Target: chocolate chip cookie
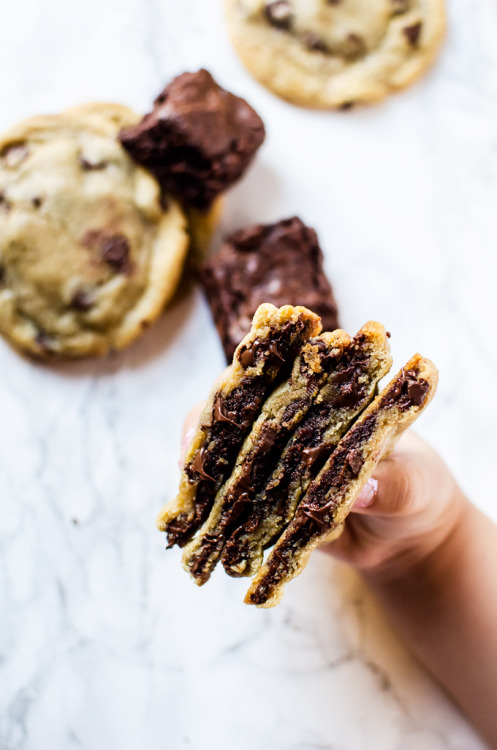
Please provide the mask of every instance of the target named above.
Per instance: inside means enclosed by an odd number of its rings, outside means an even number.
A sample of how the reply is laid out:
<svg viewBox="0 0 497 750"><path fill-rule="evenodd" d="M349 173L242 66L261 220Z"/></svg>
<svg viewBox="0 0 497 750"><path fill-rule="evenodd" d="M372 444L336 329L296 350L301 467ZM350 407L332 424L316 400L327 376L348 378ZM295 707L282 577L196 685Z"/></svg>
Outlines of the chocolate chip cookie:
<svg viewBox="0 0 497 750"><path fill-rule="evenodd" d="M304 106L327 108L348 108L356 104L372 103L397 90L405 88L421 75L431 65L439 50L445 31L445 0L314 0L225 0L229 30L235 48L247 68L260 82L285 99Z"/></svg>
<svg viewBox="0 0 497 750"><path fill-rule="evenodd" d="M20 123L0 138L0 332L20 350L43 359L60 359L97 355L126 346L158 316L176 288L188 246L187 221L178 203L170 197L164 202L157 180L133 162L117 140L119 130L137 119L136 114L119 105L94 104L76 108L56 116L35 117Z"/></svg>

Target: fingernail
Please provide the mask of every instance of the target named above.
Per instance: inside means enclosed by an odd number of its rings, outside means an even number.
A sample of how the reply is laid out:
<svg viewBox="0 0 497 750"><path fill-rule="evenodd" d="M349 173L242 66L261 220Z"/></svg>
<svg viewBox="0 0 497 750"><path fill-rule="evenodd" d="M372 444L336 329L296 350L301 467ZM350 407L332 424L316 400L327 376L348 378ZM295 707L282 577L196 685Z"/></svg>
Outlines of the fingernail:
<svg viewBox="0 0 497 750"><path fill-rule="evenodd" d="M181 469L183 466L184 460L187 449L192 439L195 432L196 428L195 426L187 428L183 434L181 441L180 453L180 457L178 462Z"/></svg>
<svg viewBox="0 0 497 750"><path fill-rule="evenodd" d="M373 503L378 487L378 483L376 479L370 478L363 487L360 492L354 504L354 508L361 508L363 509L369 507Z"/></svg>

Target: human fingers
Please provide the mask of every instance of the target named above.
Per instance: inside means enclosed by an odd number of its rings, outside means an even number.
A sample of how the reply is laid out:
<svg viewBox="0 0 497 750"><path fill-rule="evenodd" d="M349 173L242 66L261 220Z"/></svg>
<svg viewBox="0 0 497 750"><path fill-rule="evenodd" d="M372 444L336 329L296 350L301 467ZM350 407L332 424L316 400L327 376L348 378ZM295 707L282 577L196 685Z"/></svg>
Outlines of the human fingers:
<svg viewBox="0 0 497 750"><path fill-rule="evenodd" d="M180 466L183 464L186 452L195 432L199 419L201 413L205 405L205 400L196 404L187 415L184 421L182 431L180 453Z"/></svg>
<svg viewBox="0 0 497 750"><path fill-rule="evenodd" d="M373 476L363 487L356 500L352 509L353 513L369 515L386 516L408 515L422 510L430 498L441 494L442 487L451 477L442 460L435 451L414 433L408 432L401 439L392 453L378 464Z"/></svg>

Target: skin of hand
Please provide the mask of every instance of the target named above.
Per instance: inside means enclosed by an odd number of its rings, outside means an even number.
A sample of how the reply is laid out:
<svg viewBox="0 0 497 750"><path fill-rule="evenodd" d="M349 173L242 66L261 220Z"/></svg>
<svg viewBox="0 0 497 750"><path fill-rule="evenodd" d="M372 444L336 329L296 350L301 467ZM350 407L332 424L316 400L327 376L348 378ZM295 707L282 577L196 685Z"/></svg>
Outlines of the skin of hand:
<svg viewBox="0 0 497 750"><path fill-rule="evenodd" d="M373 476L363 488L346 520L343 534L332 543L322 547L326 552L356 568L363 576L383 606L390 619L412 651L461 707L493 748L497 748L497 572L497 527L466 498L442 459L435 450L409 430L404 434L391 454L379 463ZM198 404L189 414L183 427L182 457L192 437L203 405Z"/></svg>
<svg viewBox="0 0 497 750"><path fill-rule="evenodd" d="M362 489L346 522L344 532L335 542L322 548L337 558L350 564L370 577L388 578L390 574L397 576L401 574L403 569L412 567L418 560L425 559L444 543L459 523L468 503L441 457L426 443L412 431L407 431L400 439L393 452L379 463L373 476Z"/></svg>

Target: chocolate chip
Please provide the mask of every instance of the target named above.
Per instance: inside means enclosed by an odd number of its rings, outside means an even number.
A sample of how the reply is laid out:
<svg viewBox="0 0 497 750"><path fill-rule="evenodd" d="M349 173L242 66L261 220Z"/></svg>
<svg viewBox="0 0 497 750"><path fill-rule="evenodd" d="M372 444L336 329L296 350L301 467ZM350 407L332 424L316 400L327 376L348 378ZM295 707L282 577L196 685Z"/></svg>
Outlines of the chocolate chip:
<svg viewBox="0 0 497 750"><path fill-rule="evenodd" d="M0 209L2 209L6 212L8 212L9 211L11 207L11 203L10 202L3 193L0 193Z"/></svg>
<svg viewBox="0 0 497 750"><path fill-rule="evenodd" d="M346 101L348 102L344 102L340 107L341 112L342 111L346 111L350 110L355 106L355 102L351 101Z"/></svg>
<svg viewBox="0 0 497 750"><path fill-rule="evenodd" d="M39 208L42 206L43 202L43 200L39 197L33 197L31 201L33 207L38 209Z"/></svg>
<svg viewBox="0 0 497 750"><path fill-rule="evenodd" d="M299 509L299 514L305 516L313 521L318 527L327 526L332 522L332 512L333 508L332 503L328 503L320 507L302 505Z"/></svg>
<svg viewBox="0 0 497 750"><path fill-rule="evenodd" d="M354 476L358 476L363 465L363 460L360 451L356 449L351 450L347 456L347 462L349 467L351 471Z"/></svg>
<svg viewBox="0 0 497 750"><path fill-rule="evenodd" d="M323 457L331 452L332 449L330 445L322 444L315 447L310 447L306 448L302 451L304 463L305 463L307 467L311 467L319 461L320 462Z"/></svg>
<svg viewBox="0 0 497 750"><path fill-rule="evenodd" d="M400 410L404 410L414 406L421 406L424 402L431 385L425 380L419 377L419 374L414 370L402 370L399 376L382 400L382 406L388 407L394 405Z"/></svg>
<svg viewBox="0 0 497 750"><path fill-rule="evenodd" d="M21 142L8 145L0 154L0 157L4 159L7 167L15 167L27 157L29 153L27 146Z"/></svg>
<svg viewBox="0 0 497 750"><path fill-rule="evenodd" d="M268 427L264 432L260 439L259 450L266 454L273 449L278 437L278 432L275 428Z"/></svg>
<svg viewBox="0 0 497 750"><path fill-rule="evenodd" d="M278 350L278 349L277 345L275 341L270 341L268 348L268 349L270 356L273 360L277 360L283 363L285 362L285 359Z"/></svg>
<svg viewBox="0 0 497 750"><path fill-rule="evenodd" d="M277 0L265 6L265 14L268 21L275 27L283 29L287 29L290 27L292 20L292 12L290 2L287 0Z"/></svg>
<svg viewBox="0 0 497 750"><path fill-rule="evenodd" d="M242 366L246 369L255 365L256 357L260 343L259 339L255 339L250 346L245 346L240 353L238 358Z"/></svg>
<svg viewBox="0 0 497 750"><path fill-rule="evenodd" d="M276 546L271 550L271 556L272 560L277 560L279 568L282 564L285 568L288 562L287 557L281 549ZM261 591L266 591L268 587L264 585L259 587Z"/></svg>
<svg viewBox="0 0 497 750"><path fill-rule="evenodd" d="M410 7L410 0L390 0L393 15L399 15L404 13L408 11Z"/></svg>
<svg viewBox="0 0 497 750"><path fill-rule="evenodd" d="M89 248L98 250L102 259L112 268L119 273L128 274L132 271L132 266L130 258L130 246L126 236L119 234L111 235L102 230L89 230L83 237L81 241L82 245Z"/></svg>
<svg viewBox="0 0 497 750"><path fill-rule="evenodd" d="M358 57L364 54L366 50L366 44L364 38L359 35L354 33L351 33L347 36L346 41L345 56L351 58Z"/></svg>
<svg viewBox="0 0 497 750"><path fill-rule="evenodd" d="M78 161L80 165L84 171L99 171L105 169L107 165L107 161L93 162L81 155L78 156Z"/></svg>
<svg viewBox="0 0 497 750"><path fill-rule="evenodd" d="M129 255L130 251L130 247L127 238L121 235L114 235L116 236L106 238L102 244L100 249L102 257L106 263L120 273L124 274L128 274L131 268Z"/></svg>
<svg viewBox="0 0 497 750"><path fill-rule="evenodd" d="M391 333L390 331L386 331L386 337L390 339L391 337Z"/></svg>
<svg viewBox="0 0 497 750"><path fill-rule="evenodd" d="M35 341L42 350L47 354L53 354L55 351L54 342L52 338L45 330L39 329L36 334Z"/></svg>
<svg viewBox="0 0 497 750"><path fill-rule="evenodd" d="M409 382L407 386L408 392L409 397L412 403L416 406L421 406L425 399L427 393L429 389L429 384L424 380L421 380L412 382L414 381Z"/></svg>
<svg viewBox="0 0 497 750"><path fill-rule="evenodd" d="M271 341L267 344L259 339L255 339L250 346L243 348L239 356L239 360L243 367L246 368L254 366L258 355L261 350L267 349L268 355L268 359L276 360L284 363L285 359L279 351L275 341Z"/></svg>
<svg viewBox="0 0 497 750"><path fill-rule="evenodd" d="M191 465L191 470L204 479L210 481L215 482L214 478L207 474L204 468L205 452L205 448L203 447L198 450L196 455Z"/></svg>
<svg viewBox="0 0 497 750"><path fill-rule="evenodd" d="M6 275L6 270L4 265L2 264L0 264L0 283L2 283L5 281Z"/></svg>
<svg viewBox="0 0 497 750"><path fill-rule="evenodd" d="M90 294L88 292L81 290L77 290L73 295L70 302L70 307L76 310L85 312L89 310L93 305L93 301Z"/></svg>
<svg viewBox="0 0 497 750"><path fill-rule="evenodd" d="M302 36L302 40L305 46L312 51L325 52L329 51L325 41L316 34L312 32L305 32Z"/></svg>
<svg viewBox="0 0 497 750"><path fill-rule="evenodd" d="M403 33L411 46L417 46L419 41L423 23L419 22L403 28Z"/></svg>
<svg viewBox="0 0 497 750"><path fill-rule="evenodd" d="M214 422L226 422L234 425L238 427L238 424L233 420L234 415L233 413L224 411L224 401L221 393L217 393L214 400L213 411L212 417Z"/></svg>

